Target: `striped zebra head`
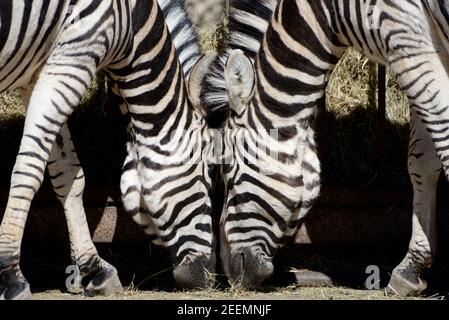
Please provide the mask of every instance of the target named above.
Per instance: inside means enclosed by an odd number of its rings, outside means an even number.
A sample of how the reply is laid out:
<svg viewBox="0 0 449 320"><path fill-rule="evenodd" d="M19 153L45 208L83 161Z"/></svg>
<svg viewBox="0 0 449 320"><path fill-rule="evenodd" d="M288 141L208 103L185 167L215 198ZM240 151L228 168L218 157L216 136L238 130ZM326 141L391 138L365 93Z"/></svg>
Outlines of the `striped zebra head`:
<svg viewBox="0 0 449 320"><path fill-rule="evenodd" d="M124 207L132 216L136 223L142 226L154 244L167 248L171 256L174 267L173 275L179 287L191 289L202 288L209 285L215 270L215 241L212 228L211 195L211 180L208 159L212 146L212 139L199 104L200 84L214 56L204 55L195 66L184 89L186 98L183 110L179 115L178 124L168 124L172 131L163 134L163 138L148 139L146 146L141 147L142 141L132 137L138 129L134 123L130 130L131 138L127 146L128 156L125 162L121 182Z"/></svg>
<svg viewBox="0 0 449 320"><path fill-rule="evenodd" d="M227 191L225 205L220 224L221 247L220 252L225 271L231 281L235 281L249 288L255 287L262 283L274 270L272 260L277 250L287 239L295 234L303 205L303 185L302 164L304 159L309 156L306 142L308 133L300 128L300 124L272 127L271 117L277 116L264 111L259 95L260 85L264 85L267 80L256 74L252 61L240 50L235 50L230 53L225 69L225 78L231 113L225 128L225 155L223 173Z"/></svg>

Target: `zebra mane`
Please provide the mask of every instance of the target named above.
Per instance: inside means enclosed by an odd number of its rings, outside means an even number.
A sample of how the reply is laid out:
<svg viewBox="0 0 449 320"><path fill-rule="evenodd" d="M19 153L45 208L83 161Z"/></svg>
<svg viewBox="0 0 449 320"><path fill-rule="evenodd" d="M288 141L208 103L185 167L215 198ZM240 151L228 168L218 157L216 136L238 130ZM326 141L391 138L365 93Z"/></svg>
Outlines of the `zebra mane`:
<svg viewBox="0 0 449 320"><path fill-rule="evenodd" d="M169 31L184 73L184 74L187 79L194 66L202 55L202 52L199 43L199 39L197 31L187 13L185 0L157 0L164 14Z"/></svg>
<svg viewBox="0 0 449 320"><path fill-rule="evenodd" d="M226 86L224 76L224 70L231 51L235 49L240 49L253 60L259 50L271 16L277 4L277 0L229 0L229 42L226 50L218 55L216 59L210 68L208 75L203 82L201 104L205 109L210 127L221 127L226 120L229 113L229 104Z"/></svg>
<svg viewBox="0 0 449 320"><path fill-rule="evenodd" d="M276 6L278 0L233 0L230 2L229 15L230 41L229 46L233 49L240 49L252 58L254 58L258 52L265 33L269 25L269 21Z"/></svg>

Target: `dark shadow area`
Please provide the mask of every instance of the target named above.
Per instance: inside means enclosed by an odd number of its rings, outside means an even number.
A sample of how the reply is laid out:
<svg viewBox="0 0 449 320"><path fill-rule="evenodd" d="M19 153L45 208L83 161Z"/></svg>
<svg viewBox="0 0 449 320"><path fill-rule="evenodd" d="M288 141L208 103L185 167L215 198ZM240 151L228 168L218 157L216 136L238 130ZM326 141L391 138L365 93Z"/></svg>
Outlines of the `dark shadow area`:
<svg viewBox="0 0 449 320"><path fill-rule="evenodd" d="M137 243L103 244L100 243L96 245L100 255L106 260L111 263L117 268L120 278L125 289L134 290L153 290L172 291L175 286L174 280L172 276L172 270L171 263L168 256L165 251L157 248L151 248L148 243L142 242ZM24 242L22 262L22 268L24 273L32 284L33 291L55 290L57 289L65 291L65 283L69 273L66 274L66 268L71 264L70 259L70 251L68 247L65 243L47 242Z"/></svg>
<svg viewBox="0 0 449 320"><path fill-rule="evenodd" d="M378 128L377 112L376 108L368 108L361 106L356 108L347 116L337 116L327 111L322 113L318 119L317 130L320 152L320 161L322 165L322 182L323 186L340 187L351 187L362 188L377 187L381 184L390 188L407 188L411 186L407 170L407 158L409 131L409 126L386 121L385 129L386 133L386 138L384 142L385 154L385 167L384 172L379 172L380 154L379 156L380 142ZM381 176L382 180L377 179Z"/></svg>

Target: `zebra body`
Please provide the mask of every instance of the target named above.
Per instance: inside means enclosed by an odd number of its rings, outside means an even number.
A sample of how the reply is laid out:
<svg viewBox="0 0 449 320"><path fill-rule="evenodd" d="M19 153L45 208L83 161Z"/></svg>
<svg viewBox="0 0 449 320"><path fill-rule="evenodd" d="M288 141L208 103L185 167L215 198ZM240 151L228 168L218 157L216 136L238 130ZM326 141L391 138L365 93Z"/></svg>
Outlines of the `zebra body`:
<svg viewBox="0 0 449 320"><path fill-rule="evenodd" d="M227 213L222 218L222 258L229 277L240 280L246 286L257 286L273 271L272 258L284 237L291 235L319 193L319 164L313 139L313 127L318 103L324 96L326 86L331 72L348 47L353 47L373 60L390 66L400 85L409 97L411 108L411 128L409 160L409 170L414 189L413 232L408 254L394 271L389 286L391 292L405 295L421 293L427 285L419 277L421 271L432 263L436 249L435 220L435 199L436 183L442 167L448 177L449 151L448 135L449 113L447 90L449 86L448 70L449 6L446 2L429 0L391 1L298 0L279 0L272 15L259 52L255 57L248 48L240 47L254 60L254 64L239 50L230 51L221 80L217 77L213 81L224 83L228 97L217 95L217 100L228 102L231 109L231 115L225 128L228 154L231 161L223 167L227 190ZM266 141L270 152L256 153ZM249 132L243 144L238 136L240 131ZM211 104L210 108L220 111L220 106ZM276 139L272 139L271 131L278 133ZM270 171L263 170L272 163Z"/></svg>
<svg viewBox="0 0 449 320"><path fill-rule="evenodd" d="M205 148L205 123L196 105L189 101L184 76L161 11L156 1L97 0L61 1L1 1L0 9L0 89L22 88L27 111L23 136L11 179L9 199L0 230L0 272L5 288L0 295L4 299L26 298L30 295L29 286L19 267L20 249L25 223L32 199L42 183L45 168L47 164L55 191L64 207L70 236L72 259L79 269L81 276L92 275L94 279L87 288L95 292L107 294L122 290L115 268L100 258L90 236L83 207L84 175L72 143L66 121L82 98L97 72L104 71L116 86L116 91L123 99L131 117L134 148L138 162L138 171L144 195L143 203L153 224L174 258L175 277L183 286L201 286L205 283L204 267L208 267L212 255L211 248L212 240L209 192L209 182L204 163L200 160L194 162L181 162L189 153L198 160ZM183 62L191 60L186 56Z"/></svg>

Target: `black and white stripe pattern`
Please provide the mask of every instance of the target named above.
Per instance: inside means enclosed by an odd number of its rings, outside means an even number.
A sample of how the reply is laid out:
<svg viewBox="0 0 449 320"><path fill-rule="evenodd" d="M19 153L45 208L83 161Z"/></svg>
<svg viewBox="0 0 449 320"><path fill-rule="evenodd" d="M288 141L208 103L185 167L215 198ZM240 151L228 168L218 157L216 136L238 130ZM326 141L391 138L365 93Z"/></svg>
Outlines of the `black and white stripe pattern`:
<svg viewBox="0 0 449 320"><path fill-rule="evenodd" d="M186 77L188 77L194 66L198 62L202 55L201 49L199 43L199 38L195 27L187 14L187 6L184 0L159 0L158 2L164 14L167 25L171 35L172 40L178 54L179 59Z"/></svg>
<svg viewBox="0 0 449 320"><path fill-rule="evenodd" d="M64 206L70 237L73 261L78 267L82 276L95 275L88 289L98 293L108 294L122 290L115 268L100 258L91 240L83 207L84 175L70 138L66 121L78 104L98 71L103 70L115 84L116 91L123 99L131 117L133 138L131 146L136 158L143 206L148 214L147 219L172 255L175 268L175 278L186 288L205 285L205 270L212 265L212 240L208 171L201 155L207 151L207 131L199 109L189 101L183 73L161 10L156 1L101 1L97 0L61 1L28 0L24 1L1 1L0 6L0 90L22 87L27 111L23 137L11 180L11 187L8 203L0 230L0 272L5 290L0 295L6 299L30 297L29 285L20 270L20 246L30 203L41 184L47 163L55 190ZM192 53L182 58L188 71L197 55ZM188 47L190 43L180 30L178 34Z"/></svg>
<svg viewBox="0 0 449 320"><path fill-rule="evenodd" d="M435 185L442 167L447 176L449 172L449 106L447 106L449 81L447 70L449 42L449 5L437 0L392 2L385 0L373 1L315 0L281 0L276 7L254 64L240 51L231 51L221 81L226 84L227 96L212 112L230 106L232 113L225 130L230 163L224 166L224 174L228 189L227 210L222 220L222 257L229 276L247 286L257 285L273 271L271 259L285 236L289 236L319 193L319 164L316 154L313 127L318 101L323 98L330 73L348 47L353 47L372 59L390 66L400 85L408 95L412 108L412 126L410 144L409 169L414 188L414 204L413 235L407 256L395 270L389 286L392 292L408 295L422 292L426 285L419 277L420 272L433 261L435 250ZM247 136L243 144L238 138L245 131ZM253 51L242 45L243 50L251 57ZM247 1L254 4L253 8L261 3L257 1ZM256 19L253 26L260 26L260 20ZM278 136L273 140L272 131Z"/></svg>
<svg viewBox="0 0 449 320"><path fill-rule="evenodd" d="M121 184L123 203L126 210L132 214L134 220L142 226L155 244L168 248L172 255L172 259L175 265L190 266L185 268L181 267L175 270L175 275L179 284L185 288L203 286L205 271L213 271L215 258L212 251L212 232L209 194L210 178L205 162L209 141L208 132L204 126L199 132L189 129L190 123L185 123L186 127L180 127L183 122L172 124L167 131L166 139L169 134L186 147L177 153L156 151L147 157L153 161L159 157L161 162L156 165L164 164L169 160L174 163L175 168L161 166L164 171L172 170L171 177L161 176L162 180L152 179L154 183L151 189L142 184L142 161L139 157L137 147L136 135L145 135L146 128L139 129L140 124L132 121L130 128L130 140L127 144L128 155L124 162ZM185 79L189 80L195 66L201 64L200 59L202 55L197 34L194 26L187 16L184 0L159 0L160 4L177 53L180 58L182 69ZM156 225L151 213L145 204L145 199L148 195L155 194L157 189L170 186L173 190L167 190L170 196L164 195L166 202L170 206L164 209L165 223L161 226ZM208 186L207 193L197 190L202 185ZM198 270L193 270L193 265L197 266ZM203 120L201 116L199 120L203 124ZM204 204L204 196L208 198ZM180 199L176 203L173 199ZM146 111L142 116L147 116ZM147 124L148 120L142 121Z"/></svg>
<svg viewBox="0 0 449 320"><path fill-rule="evenodd" d="M226 50L218 55L203 82L201 99L201 105L206 111L209 126L213 128L218 128L224 125L224 121L228 116L228 98L226 85L224 77L224 72L225 66L231 52L236 49L240 49L253 59L259 50L261 41L268 26L269 20L278 0L254 0L250 1L246 0L241 1L233 0L228 0L229 28L229 42Z"/></svg>

